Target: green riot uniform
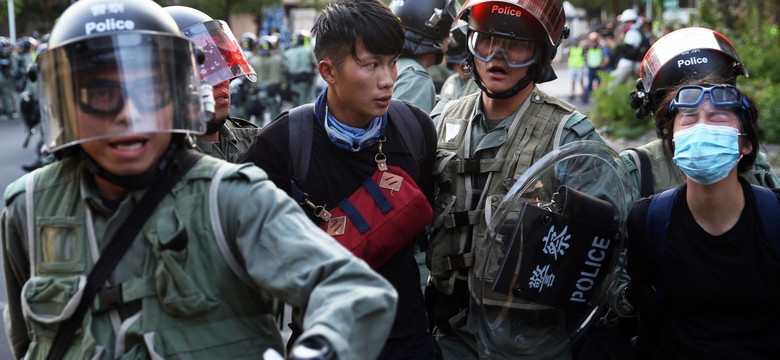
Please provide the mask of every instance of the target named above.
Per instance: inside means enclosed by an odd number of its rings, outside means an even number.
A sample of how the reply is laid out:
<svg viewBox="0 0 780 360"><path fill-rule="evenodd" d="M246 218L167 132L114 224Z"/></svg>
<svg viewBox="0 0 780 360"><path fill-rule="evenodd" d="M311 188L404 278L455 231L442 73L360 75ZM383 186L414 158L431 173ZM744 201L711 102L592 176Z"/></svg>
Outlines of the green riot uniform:
<svg viewBox="0 0 780 360"><path fill-rule="evenodd" d="M481 91L448 103L438 122L438 161L435 167L438 188L433 221L434 233L426 255L433 281L438 290L436 303L445 302L445 314L439 313L437 338L446 358L461 353L459 359L490 358L479 353L477 344L478 322L474 302L469 307L469 298L476 300L472 275L481 273L487 251L485 236L490 214L519 177L540 158L560 145L579 140L592 140L604 143L591 122L576 112L572 105L548 95L536 88L520 108L492 127L482 112ZM526 342L534 342L532 334ZM609 189L600 189L603 194Z"/></svg>
<svg viewBox="0 0 780 360"><path fill-rule="evenodd" d="M201 152L214 157L231 162L234 162L238 154L245 151L249 146L255 134L260 131L260 128L246 120L232 117L228 117L225 122L219 130L219 142L206 141L196 137L195 140L196 149Z"/></svg>
<svg viewBox="0 0 780 360"><path fill-rule="evenodd" d="M413 58L405 57L399 59L397 63L398 73L397 79L394 85L392 98L402 100L413 104L429 114L434 107L436 100L436 93L433 81L430 75L422 64Z"/></svg>
<svg viewBox="0 0 780 360"><path fill-rule="evenodd" d="M304 310L304 336L323 335L333 346L340 359L371 359L377 355L390 327L375 324L391 324L395 310L395 293L390 285L309 221L298 205L269 181L265 172L251 165L235 165L204 156L162 200L107 281L118 290L119 301L112 305L102 290L68 350L65 359L259 359L267 348L282 349L281 339L271 318L270 297L275 297ZM80 295L79 286L92 268L101 249L122 224L145 191L133 191L119 204L100 199L92 177L78 157L71 156L45 167L23 177L7 187L4 198L6 206L2 216L3 256L9 303L4 315L8 336L16 358L43 359L48 352L58 324L74 310L65 304ZM230 265L243 270L244 283ZM222 179L211 190L212 178ZM225 238L218 244L216 233Z"/></svg>
<svg viewBox="0 0 780 360"><path fill-rule="evenodd" d="M442 61L440 63L430 66L426 69L435 85L435 91L439 92L443 84L450 76L454 74L454 71L448 68L446 62Z"/></svg>
<svg viewBox="0 0 780 360"><path fill-rule="evenodd" d="M635 187L635 199L662 192L669 189L677 187L685 183L685 176L671 159L672 155L670 150L665 148L662 139L657 139L635 149L626 149L620 154L628 169ZM752 184L770 188L777 188L780 184L780 180L771 169L765 153L759 152L752 168L739 174ZM638 151L645 153L648 157L650 169L652 173L652 190L647 193L641 193L642 182L641 173L639 166L642 162Z"/></svg>
<svg viewBox="0 0 780 360"><path fill-rule="evenodd" d="M317 62L310 48L305 46L300 45L291 48L285 51L284 55L287 77L287 85L292 94L292 105L295 107L306 103L311 102L314 80L314 75L317 70Z"/></svg>
<svg viewBox="0 0 780 360"><path fill-rule="evenodd" d="M5 115L12 116L15 111L14 98L15 85L16 83L15 76L17 69L17 54L13 52L6 58L1 58L0 61L1 65L0 66L0 115Z"/></svg>
<svg viewBox="0 0 780 360"><path fill-rule="evenodd" d="M257 81L251 85L251 95L263 106L265 114L269 114L270 119L274 118L281 112L279 92L284 81L284 73L282 59L278 54L270 54L268 55L253 55L249 60L252 66L257 73ZM265 124L265 120L262 118L257 120L258 124Z"/></svg>
<svg viewBox="0 0 780 360"><path fill-rule="evenodd" d="M441 89L439 99L442 101L459 99L464 96L471 94L480 90L476 82L469 77L463 79L457 74L452 74L443 84Z"/></svg>

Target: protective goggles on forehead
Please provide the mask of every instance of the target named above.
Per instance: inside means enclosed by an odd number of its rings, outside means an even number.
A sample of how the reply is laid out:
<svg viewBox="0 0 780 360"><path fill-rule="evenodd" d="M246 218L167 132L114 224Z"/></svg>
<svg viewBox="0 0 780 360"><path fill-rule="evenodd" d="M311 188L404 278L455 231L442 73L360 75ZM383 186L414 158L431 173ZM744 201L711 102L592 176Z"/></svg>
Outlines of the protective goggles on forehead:
<svg viewBox="0 0 780 360"><path fill-rule="evenodd" d="M696 108L704 101L705 95L709 95L710 102L716 107L729 108L735 108L748 105L741 92L735 86L726 84L705 87L693 85L681 87L677 92L674 98L669 105L669 111L673 112L680 108Z"/></svg>
<svg viewBox="0 0 780 360"><path fill-rule="evenodd" d="M149 78L127 83L101 79L93 80L77 86L77 100L82 111L89 113L103 115L115 115L122 111L125 105L125 99L130 99L135 107L143 113L153 112L169 104L172 98L170 89L158 78Z"/></svg>
<svg viewBox="0 0 780 360"><path fill-rule="evenodd" d="M525 67L535 63L537 58L534 55L535 46L533 41L494 36L489 34L473 31L468 38L468 48L475 58L483 62L488 62L495 58L497 54L501 53L508 66L514 68Z"/></svg>

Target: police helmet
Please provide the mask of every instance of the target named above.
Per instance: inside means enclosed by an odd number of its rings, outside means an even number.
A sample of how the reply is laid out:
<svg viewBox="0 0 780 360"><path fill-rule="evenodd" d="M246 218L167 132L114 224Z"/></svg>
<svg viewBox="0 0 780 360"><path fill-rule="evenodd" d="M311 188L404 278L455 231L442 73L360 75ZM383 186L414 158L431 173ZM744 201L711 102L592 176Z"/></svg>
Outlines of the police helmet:
<svg viewBox="0 0 780 360"><path fill-rule="evenodd" d="M449 40L445 54L447 63L451 65L457 65L462 63L467 57L468 52L467 43L468 24L462 20L458 20L450 31Z"/></svg>
<svg viewBox="0 0 780 360"><path fill-rule="evenodd" d="M255 48L257 44L257 36L254 34L250 32L246 32L241 35L240 42L241 46L244 51L254 51Z"/></svg>
<svg viewBox="0 0 780 360"><path fill-rule="evenodd" d="M168 6L163 9L173 17L182 34L191 40L202 49L204 59L200 67L201 79L214 86L237 77L244 76L252 82L256 81L257 76L248 59L232 32L227 23L221 20L214 20L208 15L194 8L183 6Z"/></svg>
<svg viewBox="0 0 780 360"><path fill-rule="evenodd" d="M291 36L290 43L290 47L295 47L303 45L305 42L306 36L301 31L297 31Z"/></svg>
<svg viewBox="0 0 780 360"><path fill-rule="evenodd" d="M637 21L638 19L638 14L636 10L632 8L628 8L623 11L617 18L618 21L624 22Z"/></svg>
<svg viewBox="0 0 780 360"><path fill-rule="evenodd" d="M456 11L457 2L453 0L393 0L389 6L393 13L400 19L405 31L406 38L403 51L404 55L414 55L441 52L441 42L448 37Z"/></svg>
<svg viewBox="0 0 780 360"><path fill-rule="evenodd" d="M17 44L20 54L29 53L37 48L38 44L37 40L29 36L25 36L17 39Z"/></svg>
<svg viewBox="0 0 780 360"><path fill-rule="evenodd" d="M639 78L637 82L637 92L632 93L632 107L637 108L636 115L641 118L653 112L660 101L670 89L682 83L698 79L710 74L714 74L729 81L732 85L736 83L736 78L741 75L748 77L748 73L731 42L724 35L709 29L698 27L691 27L677 30L666 35L656 41L647 52L640 66Z"/></svg>
<svg viewBox="0 0 780 360"><path fill-rule="evenodd" d="M38 57L39 72L38 77L44 144L46 150L53 153L92 140L143 132L202 133L205 127L198 95L199 80L192 42L182 36L173 19L151 0L83 0L75 3L65 10L51 31L47 50Z"/></svg>
<svg viewBox="0 0 780 360"><path fill-rule="evenodd" d="M258 53L261 55L270 55L271 51L274 47L274 45L271 39L267 36L262 36L258 43L257 49L258 47Z"/></svg>
<svg viewBox="0 0 780 360"><path fill-rule="evenodd" d="M4 36L0 36L0 56L5 57L6 57L10 56L13 51L12 43L11 42L9 38Z"/></svg>
<svg viewBox="0 0 780 360"><path fill-rule="evenodd" d="M543 0L539 1L527 0L467 0L459 14L458 19L468 21L470 32L481 32L496 36L531 41L540 46L540 50L533 55L538 57L535 65L542 70L540 77L536 79L536 84L556 79L554 73L550 65L562 40L568 37L569 31L565 24L565 16L563 7L560 0Z"/></svg>

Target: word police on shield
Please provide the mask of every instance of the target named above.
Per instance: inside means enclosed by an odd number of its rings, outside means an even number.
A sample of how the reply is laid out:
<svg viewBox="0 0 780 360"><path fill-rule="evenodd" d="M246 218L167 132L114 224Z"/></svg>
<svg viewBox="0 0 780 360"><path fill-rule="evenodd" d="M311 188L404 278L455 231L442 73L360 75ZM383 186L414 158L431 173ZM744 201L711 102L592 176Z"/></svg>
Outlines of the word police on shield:
<svg viewBox="0 0 780 360"><path fill-rule="evenodd" d="M555 207L546 209L532 203L523 203L518 221L506 222L499 230L510 240L504 243L504 255L492 286L494 291L508 295L510 294L531 302L558 307L567 310L575 310L590 299L596 286L601 283L610 270L607 266L615 251L612 240L615 234L613 208L611 203L561 185L556 194Z"/></svg>

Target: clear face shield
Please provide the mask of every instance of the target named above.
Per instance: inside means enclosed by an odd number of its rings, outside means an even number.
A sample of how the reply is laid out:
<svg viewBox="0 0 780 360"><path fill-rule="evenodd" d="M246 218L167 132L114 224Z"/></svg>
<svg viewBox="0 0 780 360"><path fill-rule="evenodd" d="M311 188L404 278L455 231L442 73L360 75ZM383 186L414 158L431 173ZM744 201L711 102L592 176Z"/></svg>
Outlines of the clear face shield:
<svg viewBox="0 0 780 360"><path fill-rule="evenodd" d="M534 64L537 60L535 53L536 46L534 41L495 36L477 31L472 31L468 38L468 48L475 58L486 63L492 60L500 53L509 67L515 68L524 67Z"/></svg>
<svg viewBox="0 0 780 360"><path fill-rule="evenodd" d="M202 49L205 58L203 63L200 67L200 77L210 85L215 86L227 80L242 76L246 76L250 81L254 82L258 79L255 71L251 66L245 53L225 22L220 20L213 20L191 26L182 30L182 34L191 40Z"/></svg>
<svg viewBox="0 0 780 360"><path fill-rule="evenodd" d="M49 50L40 56L39 90L45 148L50 152L89 141L135 133L163 132L178 133L204 133L205 121L199 96L199 79L191 42L183 38L133 33L112 35L80 41Z"/></svg>

